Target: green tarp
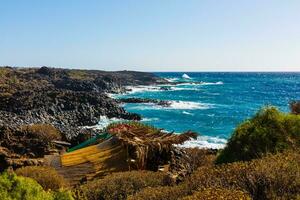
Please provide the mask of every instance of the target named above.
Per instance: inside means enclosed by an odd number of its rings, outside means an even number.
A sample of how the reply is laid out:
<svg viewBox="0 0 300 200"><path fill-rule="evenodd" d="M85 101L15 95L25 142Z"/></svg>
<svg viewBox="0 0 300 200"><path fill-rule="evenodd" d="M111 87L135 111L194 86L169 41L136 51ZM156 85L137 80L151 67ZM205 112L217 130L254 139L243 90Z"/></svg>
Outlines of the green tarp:
<svg viewBox="0 0 300 200"><path fill-rule="evenodd" d="M89 146L95 143L100 139L104 139L104 140L109 138L112 136L108 133L102 133L104 134L99 134L96 136L88 140L84 141L84 142L77 145L67 150L67 152L72 152L79 149Z"/></svg>

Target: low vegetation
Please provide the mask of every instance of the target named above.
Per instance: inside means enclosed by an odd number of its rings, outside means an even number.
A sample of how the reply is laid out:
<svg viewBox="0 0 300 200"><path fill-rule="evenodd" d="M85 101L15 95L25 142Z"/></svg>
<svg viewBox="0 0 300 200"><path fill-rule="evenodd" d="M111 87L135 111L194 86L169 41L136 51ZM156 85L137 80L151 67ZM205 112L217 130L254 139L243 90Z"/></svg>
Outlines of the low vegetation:
<svg viewBox="0 0 300 200"><path fill-rule="evenodd" d="M39 183L43 188L44 190L48 190L59 191L59 189L67 188L68 184L67 183L62 176L59 175L55 169L49 167L35 166L26 166L28 167L24 167L17 169L15 173L20 176L28 177L33 179Z"/></svg>
<svg viewBox="0 0 300 200"><path fill-rule="evenodd" d="M240 190L229 189L219 188L204 188L200 191L196 192L192 195L182 198L182 200L214 200L218 199L227 200L251 200L250 196L244 192Z"/></svg>
<svg viewBox="0 0 300 200"><path fill-rule="evenodd" d="M82 199L95 200L118 199L126 199L128 195L134 194L144 188L151 187L155 187L160 186L164 184L164 173L145 171L133 171L131 172L115 173L111 175L105 177L105 178L90 182L84 185L79 188L79 193Z"/></svg>
<svg viewBox="0 0 300 200"><path fill-rule="evenodd" d="M5 172L0 175L0 199L3 200L73 200L73 198L70 192L64 191L62 190L54 192L55 191L46 191L34 180L30 178L19 176L13 173L9 173Z"/></svg>
<svg viewBox="0 0 300 200"><path fill-rule="evenodd" d="M72 79L76 79L80 80L85 79L90 79L90 77L88 73L86 71L82 70L72 70L68 72L69 77Z"/></svg>
<svg viewBox="0 0 300 200"><path fill-rule="evenodd" d="M21 127L21 130L32 136L33 138L37 138L46 142L50 142L53 140L57 140L61 139L61 135L59 131L53 126L49 124L35 124L31 125L25 125Z"/></svg>
<svg viewBox="0 0 300 200"><path fill-rule="evenodd" d="M296 115L283 113L279 111L273 107L268 107L263 109L262 109L251 119L246 121L237 127L233 134L229 140L227 145L223 151L222 150L216 161L218 163L225 163L244 160L245 161L253 159L262 157L268 153L274 153L281 152L286 149L290 149L299 148L300 144L300 116Z"/></svg>
<svg viewBox="0 0 300 200"><path fill-rule="evenodd" d="M292 114L300 115L300 100L296 101L294 101L290 102L290 109Z"/></svg>
<svg viewBox="0 0 300 200"><path fill-rule="evenodd" d="M276 199L296 199L300 193L300 156L298 152L285 152L274 155L270 155L261 159L257 159L246 162L238 162L211 167L201 167L183 182L175 186L163 186L143 189L128 199L162 200L164 199L173 200L181 199L189 196L190 199L193 195L199 196L204 195L207 199L218 196L221 199L234 199L235 193L230 194L228 191L234 191L241 195L241 199L249 199L250 197L255 200ZM224 191L224 195L219 196L222 190ZM217 189L219 190L213 190L212 188Z"/></svg>

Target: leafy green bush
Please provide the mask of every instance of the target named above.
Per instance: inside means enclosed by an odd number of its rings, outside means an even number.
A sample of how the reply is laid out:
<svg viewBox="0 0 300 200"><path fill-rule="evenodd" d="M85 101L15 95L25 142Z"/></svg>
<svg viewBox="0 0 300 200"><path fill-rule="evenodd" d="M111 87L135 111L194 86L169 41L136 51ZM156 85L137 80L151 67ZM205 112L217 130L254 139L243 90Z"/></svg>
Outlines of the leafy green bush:
<svg viewBox="0 0 300 200"><path fill-rule="evenodd" d="M145 187L151 187L163 185L164 175L163 173L146 171L132 171L130 172L114 173L111 175L104 177L103 179L95 180L84 185L79 188L81 194L83 199L94 200L109 200L113 199L115 200L122 199L126 199L128 195L133 194Z"/></svg>
<svg viewBox="0 0 300 200"><path fill-rule="evenodd" d="M21 168L20 168L16 170L16 174L22 176L31 178L35 180L46 190L52 190L56 191L62 188L67 187L67 184L63 177L59 175L55 169L49 167L35 166L29 166Z"/></svg>
<svg viewBox="0 0 300 200"><path fill-rule="evenodd" d="M0 175L0 199L3 200L73 200L73 198L70 192L61 191L57 192L44 191L43 189L35 180L17 175L13 173L4 173Z"/></svg>
<svg viewBox="0 0 300 200"><path fill-rule="evenodd" d="M268 107L261 110L251 119L246 121L239 126L238 126L229 140L227 145L223 151L219 154L217 158L216 163L225 163L237 161L248 160L261 157L267 153L274 153L281 152L286 149L300 146L300 116L296 115L281 113L276 108L272 107Z"/></svg>

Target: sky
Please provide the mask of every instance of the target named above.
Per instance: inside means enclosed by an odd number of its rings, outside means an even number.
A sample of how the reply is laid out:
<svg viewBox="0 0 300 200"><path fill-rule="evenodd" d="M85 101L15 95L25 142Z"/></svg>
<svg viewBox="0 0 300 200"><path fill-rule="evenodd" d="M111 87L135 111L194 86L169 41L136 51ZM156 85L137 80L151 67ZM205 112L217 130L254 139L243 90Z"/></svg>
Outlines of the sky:
<svg viewBox="0 0 300 200"><path fill-rule="evenodd" d="M104 0L50 0L46 1L36 0L0 0L0 65L35 67L45 66L69 68L77 68L111 70L168 71L300 71L300 0L294 0Z"/></svg>

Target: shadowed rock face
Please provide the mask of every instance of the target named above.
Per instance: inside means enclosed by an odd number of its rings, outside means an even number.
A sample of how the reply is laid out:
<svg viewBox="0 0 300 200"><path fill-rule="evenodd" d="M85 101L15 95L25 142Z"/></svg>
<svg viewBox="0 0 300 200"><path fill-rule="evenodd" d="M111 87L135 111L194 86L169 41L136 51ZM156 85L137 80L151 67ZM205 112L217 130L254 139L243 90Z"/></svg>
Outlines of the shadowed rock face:
<svg viewBox="0 0 300 200"><path fill-rule="evenodd" d="M150 73L128 71L110 72L91 70L80 70L58 69L43 67L38 69L34 68L22 68L0 67L0 126L15 133L14 131L24 124L51 124L61 131L63 139L76 143L76 138L82 134L91 134L80 127L85 126L89 126L97 124L101 116L114 117L130 120L139 120L142 118L137 114L128 112L121 107L119 102L107 96L106 93L118 93L126 91L124 86L131 85L141 85L163 83L163 80ZM7 145L2 151L2 159L6 152L15 152ZM0 148L4 140L8 139L4 137L0 137ZM21 148L28 149L28 143L25 143ZM30 139L25 136L25 139Z"/></svg>

